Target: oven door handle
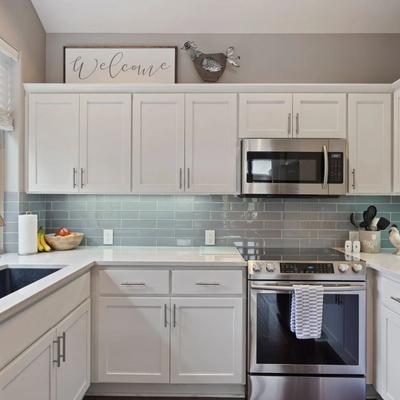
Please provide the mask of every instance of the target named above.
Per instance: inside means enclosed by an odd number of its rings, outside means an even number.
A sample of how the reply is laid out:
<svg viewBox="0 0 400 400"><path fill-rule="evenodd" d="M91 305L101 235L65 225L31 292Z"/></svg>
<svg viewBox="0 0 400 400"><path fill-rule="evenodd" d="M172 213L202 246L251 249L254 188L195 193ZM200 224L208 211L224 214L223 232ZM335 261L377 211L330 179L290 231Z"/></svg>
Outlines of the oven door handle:
<svg viewBox="0 0 400 400"><path fill-rule="evenodd" d="M322 184L323 189L326 189L328 184L329 168L329 163L327 146L325 145L323 145L324 161L324 169L323 186Z"/></svg>
<svg viewBox="0 0 400 400"><path fill-rule="evenodd" d="M322 285L324 292L351 291L356 291L365 290L365 285L343 285L339 286L333 285ZM290 292L294 290L294 286L272 285L260 285L252 284L250 289L269 291L275 291Z"/></svg>

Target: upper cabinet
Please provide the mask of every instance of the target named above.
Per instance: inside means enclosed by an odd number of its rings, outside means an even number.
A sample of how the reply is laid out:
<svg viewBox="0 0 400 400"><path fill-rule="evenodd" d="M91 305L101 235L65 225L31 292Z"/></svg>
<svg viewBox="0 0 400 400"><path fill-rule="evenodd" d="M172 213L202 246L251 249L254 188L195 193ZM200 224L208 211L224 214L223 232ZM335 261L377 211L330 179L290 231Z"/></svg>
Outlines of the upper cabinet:
<svg viewBox="0 0 400 400"><path fill-rule="evenodd" d="M133 137L132 160L133 190L139 193L177 193L183 191L184 167L184 94L138 94L133 96Z"/></svg>
<svg viewBox="0 0 400 400"><path fill-rule="evenodd" d="M292 93L245 93L239 95L239 136L242 138L287 138L292 137Z"/></svg>
<svg viewBox="0 0 400 400"><path fill-rule="evenodd" d="M127 94L30 94L29 98L28 143L28 170L27 191L32 192L56 193L93 192L111 193L130 192L130 171L131 117L131 95Z"/></svg>
<svg viewBox="0 0 400 400"><path fill-rule="evenodd" d="M236 94L139 94L133 96L133 146L132 157L133 191L137 193L214 193L223 194L236 192L237 180L237 159L238 153Z"/></svg>
<svg viewBox="0 0 400 400"><path fill-rule="evenodd" d="M342 93L295 93L293 96L293 137L298 138L346 138L346 94Z"/></svg>
<svg viewBox="0 0 400 400"><path fill-rule="evenodd" d="M278 93L263 93L261 94L241 94L239 106L239 136L245 138L346 138L346 93L296 93L292 94Z"/></svg>
<svg viewBox="0 0 400 400"><path fill-rule="evenodd" d="M131 94L89 94L80 96L80 161L79 174L80 190L84 192L96 192L119 193L129 192L131 183L130 167L131 147Z"/></svg>
<svg viewBox="0 0 400 400"><path fill-rule="evenodd" d="M185 96L185 165L186 169L185 180L185 191L192 193L235 193L237 185L238 148L237 127L237 102L235 94L218 94L189 94Z"/></svg>
<svg viewBox="0 0 400 400"><path fill-rule="evenodd" d="M393 192L400 193L400 89L394 93L393 100L394 104L393 105L393 117L394 121L393 126L394 135L393 140Z"/></svg>
<svg viewBox="0 0 400 400"><path fill-rule="evenodd" d="M44 192L49 193L60 192L65 193L78 191L77 179L79 160L79 94L30 94L29 98L28 131L28 158L27 162L28 168L27 182L28 190L32 192Z"/></svg>
<svg viewBox="0 0 400 400"><path fill-rule="evenodd" d="M391 194L391 94L350 94L348 99L349 103L348 108L348 131L349 153L349 192L356 194Z"/></svg>

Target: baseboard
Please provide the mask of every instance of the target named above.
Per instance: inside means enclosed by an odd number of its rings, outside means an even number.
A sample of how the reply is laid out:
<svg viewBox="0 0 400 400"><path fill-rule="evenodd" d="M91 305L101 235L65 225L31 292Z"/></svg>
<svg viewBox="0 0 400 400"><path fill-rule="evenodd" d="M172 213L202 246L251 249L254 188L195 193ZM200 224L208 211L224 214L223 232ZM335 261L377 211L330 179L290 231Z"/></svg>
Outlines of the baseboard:
<svg viewBox="0 0 400 400"><path fill-rule="evenodd" d="M233 398L245 398L245 386L236 384L228 385L219 384L211 385L198 385L168 384L142 384L108 383L95 383L90 386L86 396L118 396L122 397L126 396L139 397L210 397Z"/></svg>

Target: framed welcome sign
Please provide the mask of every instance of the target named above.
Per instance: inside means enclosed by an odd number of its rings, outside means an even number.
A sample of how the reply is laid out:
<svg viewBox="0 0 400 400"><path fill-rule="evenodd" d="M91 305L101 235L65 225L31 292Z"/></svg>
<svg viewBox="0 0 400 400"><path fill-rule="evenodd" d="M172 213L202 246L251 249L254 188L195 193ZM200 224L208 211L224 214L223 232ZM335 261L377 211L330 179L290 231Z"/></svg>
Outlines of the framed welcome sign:
<svg viewBox="0 0 400 400"><path fill-rule="evenodd" d="M162 46L160 47L64 47L64 83L176 83L176 69L177 47Z"/></svg>

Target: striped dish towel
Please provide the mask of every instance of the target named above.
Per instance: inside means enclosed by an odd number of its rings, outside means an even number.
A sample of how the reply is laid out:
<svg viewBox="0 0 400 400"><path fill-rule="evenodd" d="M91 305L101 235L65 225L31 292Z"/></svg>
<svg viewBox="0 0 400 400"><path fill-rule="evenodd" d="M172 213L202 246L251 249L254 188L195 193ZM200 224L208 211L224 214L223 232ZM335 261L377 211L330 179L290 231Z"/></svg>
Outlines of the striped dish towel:
<svg viewBox="0 0 400 400"><path fill-rule="evenodd" d="M319 339L321 335L323 312L323 286L319 285L293 285L294 290L292 295L291 304L291 314L290 329L295 334L297 339Z"/></svg>

